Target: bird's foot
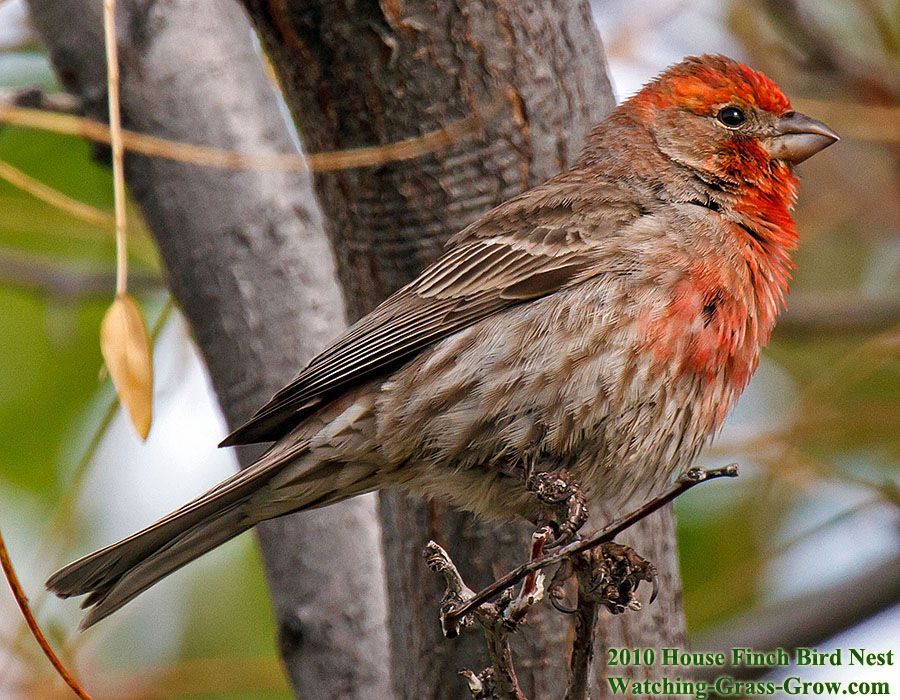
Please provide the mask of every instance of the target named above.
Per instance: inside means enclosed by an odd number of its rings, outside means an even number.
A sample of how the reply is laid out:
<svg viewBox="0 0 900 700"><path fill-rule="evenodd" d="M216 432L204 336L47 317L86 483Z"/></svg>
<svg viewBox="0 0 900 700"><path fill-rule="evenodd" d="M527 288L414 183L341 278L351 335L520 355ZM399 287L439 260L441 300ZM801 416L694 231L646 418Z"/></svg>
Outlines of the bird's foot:
<svg viewBox="0 0 900 700"><path fill-rule="evenodd" d="M535 473L528 478L526 486L542 503L551 508L555 515L559 516L558 521L550 522L556 533L555 539L544 546L548 548L556 548L572 542L589 517L584 491L571 474L564 467L556 470Z"/></svg>
<svg viewBox="0 0 900 700"><path fill-rule="evenodd" d="M642 604L637 600L636 593L642 581L650 583L652 587L650 599L651 605L658 595L658 581L656 568L653 564L639 555L630 547L613 542L607 542L591 551L588 563L590 567L589 591L613 614L619 614L628 610L641 610Z"/></svg>
<svg viewBox="0 0 900 700"><path fill-rule="evenodd" d="M578 610L566 604L566 584L576 576L579 588L579 598L590 597L614 614L619 614L628 610L640 610L642 605L635 595L642 580L652 584L651 603L655 600L658 592L658 585L655 565L639 556L631 547L608 541L591 550L568 557L560 566L547 589L547 596L554 608L561 612L572 614Z"/></svg>

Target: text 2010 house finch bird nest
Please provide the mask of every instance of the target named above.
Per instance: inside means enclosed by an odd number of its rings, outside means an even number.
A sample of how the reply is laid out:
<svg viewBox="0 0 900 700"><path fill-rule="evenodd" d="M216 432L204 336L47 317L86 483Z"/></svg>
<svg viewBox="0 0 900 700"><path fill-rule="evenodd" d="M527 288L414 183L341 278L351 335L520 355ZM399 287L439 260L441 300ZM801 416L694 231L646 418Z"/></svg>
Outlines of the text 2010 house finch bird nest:
<svg viewBox="0 0 900 700"><path fill-rule="evenodd" d="M576 165L491 211L454 237L439 260L338 338L222 445L276 441L252 466L139 533L66 566L49 579L48 587L62 597L87 595L85 628L101 620L169 573L265 519L333 503L364 492L395 485L444 500L488 518L522 517L553 530L549 550L572 543L593 500L614 511L635 495L657 493L692 460L721 423L754 372L786 293L797 231L789 213L798 191L793 166L838 140L827 126L795 111L778 87L763 75L722 56L702 56L676 64L617 108L591 134Z"/></svg>

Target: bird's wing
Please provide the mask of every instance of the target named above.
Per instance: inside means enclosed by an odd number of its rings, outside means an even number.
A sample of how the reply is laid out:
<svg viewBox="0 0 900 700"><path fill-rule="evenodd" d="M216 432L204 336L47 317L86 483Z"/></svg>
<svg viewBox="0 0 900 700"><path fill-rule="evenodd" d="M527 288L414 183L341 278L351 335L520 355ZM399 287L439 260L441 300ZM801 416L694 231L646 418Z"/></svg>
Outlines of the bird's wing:
<svg viewBox="0 0 900 700"><path fill-rule="evenodd" d="M562 191L536 199L536 189L495 209L452 240L450 249L411 283L401 289L349 329L314 359L245 424L222 441L221 446L277 440L330 398L363 379L407 359L432 344L516 303L543 296L594 275L599 267L590 238L596 237L599 220L573 212L574 202Z"/></svg>

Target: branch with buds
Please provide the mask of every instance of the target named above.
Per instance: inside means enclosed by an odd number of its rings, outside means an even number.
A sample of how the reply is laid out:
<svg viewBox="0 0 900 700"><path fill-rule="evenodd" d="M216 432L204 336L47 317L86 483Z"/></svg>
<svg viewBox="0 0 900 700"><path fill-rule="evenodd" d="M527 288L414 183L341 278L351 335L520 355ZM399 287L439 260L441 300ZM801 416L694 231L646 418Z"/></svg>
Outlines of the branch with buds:
<svg viewBox="0 0 900 700"><path fill-rule="evenodd" d="M546 596L557 609L573 615L575 632L565 700L586 700L588 691L590 663L593 655L596 621L601 605L614 614L642 608L634 594L642 581L653 583L652 603L657 593L656 568L629 548L613 541L616 536L698 484L722 477L737 477L738 465L732 464L721 468L709 470L696 467L687 470L663 493L597 532L546 553L542 547L552 535L548 528L542 528L533 535L531 559L476 593L466 585L448 553L434 541L427 543L424 553L428 567L444 576L447 587L441 607L440 619L444 636L456 637L462 628L478 623L484 631L491 663L479 675L468 669L461 671L475 700L527 700L518 684L508 638L524 622L529 610ZM577 605L573 610L562 607L563 585L574 577L577 582ZM549 586L545 586L544 569L558 564ZM514 595L513 588L522 581L521 589Z"/></svg>

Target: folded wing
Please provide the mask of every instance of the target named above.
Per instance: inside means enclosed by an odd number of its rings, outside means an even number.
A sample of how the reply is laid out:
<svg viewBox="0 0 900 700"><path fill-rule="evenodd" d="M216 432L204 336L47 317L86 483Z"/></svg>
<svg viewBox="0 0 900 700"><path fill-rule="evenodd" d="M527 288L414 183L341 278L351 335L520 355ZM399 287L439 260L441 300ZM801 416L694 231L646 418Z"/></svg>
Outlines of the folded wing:
<svg viewBox="0 0 900 700"><path fill-rule="evenodd" d="M546 195L535 201L539 188L498 208L454 238L448 252L416 278L355 324L314 359L247 422L226 438L222 446L277 440L325 402L361 380L404 361L438 341L514 304L540 297L579 282L603 269L591 240L601 222L573 212L574 202L563 193Z"/></svg>

